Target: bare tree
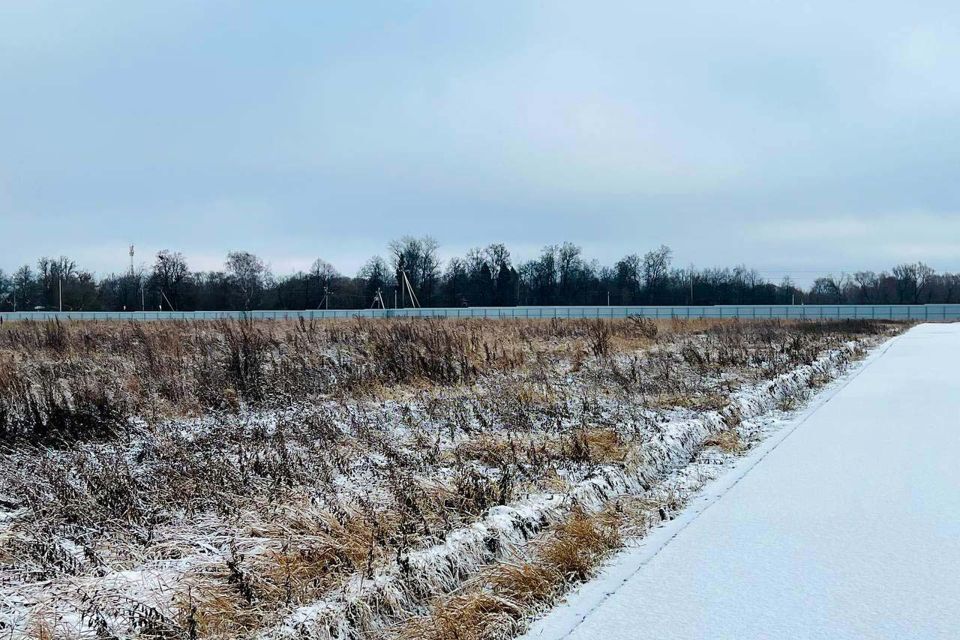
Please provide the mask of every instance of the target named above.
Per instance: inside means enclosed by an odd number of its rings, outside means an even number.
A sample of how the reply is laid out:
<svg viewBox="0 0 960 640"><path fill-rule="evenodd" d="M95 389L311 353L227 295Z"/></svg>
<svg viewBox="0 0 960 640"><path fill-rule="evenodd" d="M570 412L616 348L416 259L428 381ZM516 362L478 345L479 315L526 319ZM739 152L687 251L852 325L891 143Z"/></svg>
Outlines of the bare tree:
<svg viewBox="0 0 960 640"><path fill-rule="evenodd" d="M185 259L181 253L162 250L157 253L150 280L153 287L158 289L161 299L165 299L167 304L174 309L180 307L181 289L183 283L189 276L190 272Z"/></svg>
<svg viewBox="0 0 960 640"><path fill-rule="evenodd" d="M893 277L896 279L897 287L898 302L902 303L913 295L916 289L916 275L914 269L914 265L905 263L895 266L892 270Z"/></svg>
<svg viewBox="0 0 960 640"><path fill-rule="evenodd" d="M665 287L671 263L672 253L671 249L665 245L661 245L658 249L649 252L644 255L642 262L642 268L644 283L647 290L648 298L650 302L654 302L658 293Z"/></svg>
<svg viewBox="0 0 960 640"><path fill-rule="evenodd" d="M321 283L327 285L334 279L340 277L339 271L330 263L322 259L318 258L312 264L310 270L311 276Z"/></svg>
<svg viewBox="0 0 960 640"><path fill-rule="evenodd" d="M853 274L853 280L859 289L860 301L867 303L879 301L879 294L880 278L874 271L858 271Z"/></svg>
<svg viewBox="0 0 960 640"><path fill-rule="evenodd" d="M557 273L557 248L551 244L543 248L540 257L522 264L520 270L520 277L525 284L532 303L542 305L555 303L556 289L558 280Z"/></svg>
<svg viewBox="0 0 960 640"><path fill-rule="evenodd" d="M922 262L915 263L905 263L895 266L892 271L897 283L898 302L910 302L918 304L926 290L935 271L930 267Z"/></svg>
<svg viewBox="0 0 960 640"><path fill-rule="evenodd" d="M250 310L259 300L266 282L269 276L269 272L264 262L254 254L244 251L236 251L228 254L225 266L228 277L240 295L244 310Z"/></svg>
<svg viewBox="0 0 960 640"><path fill-rule="evenodd" d="M617 262L613 268L612 278L616 291L618 304L629 304L637 302L642 282L642 260L638 254L629 254Z"/></svg>
<svg viewBox="0 0 960 640"><path fill-rule="evenodd" d="M57 307L61 294L65 289L69 296L71 280L76 274L77 268L75 262L64 256L55 259L47 257L42 257L38 261L39 282L43 299L46 306L53 308Z"/></svg>
<svg viewBox="0 0 960 640"><path fill-rule="evenodd" d="M916 285L914 303L919 304L926 293L929 286L936 272L930 267L922 262L915 263Z"/></svg>
<svg viewBox="0 0 960 640"><path fill-rule="evenodd" d="M418 238L406 236L398 240L392 241L389 246L393 259L393 264L397 277L398 286L401 279L401 272L405 272L421 304L429 306L434 296L440 275L440 262L437 254L439 246L436 240L429 236Z"/></svg>
<svg viewBox="0 0 960 640"><path fill-rule="evenodd" d="M363 290L365 298L365 304L370 304L379 290L383 294L382 289L388 286L391 280L390 267L383 258L377 255L370 258L361 268L358 273L358 277L363 281Z"/></svg>
<svg viewBox="0 0 960 640"><path fill-rule="evenodd" d="M577 278L578 272L582 270L583 266L583 261L581 257L581 248L569 242L564 242L561 246L557 248L557 256L556 260L559 282L561 290L570 294L574 282Z"/></svg>
<svg viewBox="0 0 960 640"><path fill-rule="evenodd" d="M844 296L848 291L848 286L851 281L847 274L842 274L838 279L831 274L825 277L817 278L814 283L811 289L811 294L820 298L820 302L841 304L844 303Z"/></svg>
<svg viewBox="0 0 960 640"><path fill-rule="evenodd" d="M947 303L952 303L956 299L960 300L960 274L953 274L947 273L942 276L942 288L943 294L940 301Z"/></svg>
<svg viewBox="0 0 960 640"><path fill-rule="evenodd" d="M330 302L330 298L333 294L331 287L334 280L341 277L339 271L330 263L322 259L318 258L312 264L310 270L311 280L316 283L317 290L319 294L319 300L321 305L325 304L329 306Z"/></svg>
<svg viewBox="0 0 960 640"><path fill-rule="evenodd" d="M13 279L13 289L14 305L15 309L28 309L37 302L36 296L37 294L34 276L32 271L29 265L24 265L15 272Z"/></svg>
<svg viewBox="0 0 960 640"><path fill-rule="evenodd" d="M820 277L815 280L811 288L811 294L816 297L816 301L821 303L825 300L829 301L832 299L837 302L839 298L839 291L834 280L828 277Z"/></svg>
<svg viewBox="0 0 960 640"><path fill-rule="evenodd" d="M509 269L511 266L511 255L507 247L501 243L495 243L488 246L482 251L491 269L493 278L499 278L501 269Z"/></svg>

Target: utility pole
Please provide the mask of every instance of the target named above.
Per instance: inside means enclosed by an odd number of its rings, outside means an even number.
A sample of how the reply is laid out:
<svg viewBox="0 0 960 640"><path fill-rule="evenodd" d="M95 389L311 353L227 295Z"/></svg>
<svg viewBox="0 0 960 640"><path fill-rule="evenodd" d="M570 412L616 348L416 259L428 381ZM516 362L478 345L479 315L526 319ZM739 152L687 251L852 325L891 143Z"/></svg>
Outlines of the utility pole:
<svg viewBox="0 0 960 640"><path fill-rule="evenodd" d="M63 275L59 276L59 311L62 312L63 310L62 298L63 280L62 276Z"/></svg>
<svg viewBox="0 0 960 640"><path fill-rule="evenodd" d="M607 305L609 308L610 304L610 293L608 289L607 294Z"/></svg>
<svg viewBox="0 0 960 640"><path fill-rule="evenodd" d="M401 285L409 294L411 305L415 308L420 308L420 304L405 270L401 272L402 276L402 280ZM404 306L406 303L404 299Z"/></svg>
<svg viewBox="0 0 960 640"><path fill-rule="evenodd" d="M170 301L170 300L166 295L161 287L160 292L162 298L160 304L162 311L162 301L164 300L168 303L169 310L174 311L176 310L174 306Z"/></svg>

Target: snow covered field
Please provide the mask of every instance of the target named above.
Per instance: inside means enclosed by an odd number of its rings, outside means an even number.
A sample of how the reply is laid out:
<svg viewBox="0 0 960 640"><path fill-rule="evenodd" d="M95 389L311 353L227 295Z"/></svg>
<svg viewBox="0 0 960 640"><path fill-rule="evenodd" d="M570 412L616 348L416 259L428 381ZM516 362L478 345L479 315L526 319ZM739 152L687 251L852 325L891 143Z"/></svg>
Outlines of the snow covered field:
<svg viewBox="0 0 960 640"><path fill-rule="evenodd" d="M821 398L702 491L681 516L655 530L640 543L618 555L596 580L586 585L529 630L526 639L693 639L704 638L945 639L958 637L960 626L960 409L960 324L929 324L915 327L868 358L862 365L826 390Z"/></svg>
<svg viewBox="0 0 960 640"><path fill-rule="evenodd" d="M0 330L0 622L12 637L275 638L406 638L490 640L515 636L537 614L585 579L625 540L637 539L678 514L697 491L774 431L799 407L901 327L880 323L574 321L510 322L398 320L313 323L22 324Z"/></svg>

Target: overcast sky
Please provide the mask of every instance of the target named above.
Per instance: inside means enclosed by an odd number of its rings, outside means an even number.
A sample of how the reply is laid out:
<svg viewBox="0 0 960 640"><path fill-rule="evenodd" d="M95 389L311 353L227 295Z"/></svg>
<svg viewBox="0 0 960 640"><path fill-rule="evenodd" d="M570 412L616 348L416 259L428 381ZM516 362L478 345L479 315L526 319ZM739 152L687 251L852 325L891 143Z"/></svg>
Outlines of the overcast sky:
<svg viewBox="0 0 960 640"><path fill-rule="evenodd" d="M571 239L604 263L663 244L671 245L679 265L749 264L769 277L886 268L899 261L923 259L939 270L960 270L960 16L955 2L715 2L522 2L403 2L75 1L0 0L0 268L9 271L42 255L67 255L100 274L125 268L128 243L137 244L139 262L162 247L182 251L196 269L219 268L227 251L242 248L262 254L279 274L306 267L319 256L349 273L400 234L432 234L447 256L490 242L506 242L520 259L533 256L542 245Z"/></svg>

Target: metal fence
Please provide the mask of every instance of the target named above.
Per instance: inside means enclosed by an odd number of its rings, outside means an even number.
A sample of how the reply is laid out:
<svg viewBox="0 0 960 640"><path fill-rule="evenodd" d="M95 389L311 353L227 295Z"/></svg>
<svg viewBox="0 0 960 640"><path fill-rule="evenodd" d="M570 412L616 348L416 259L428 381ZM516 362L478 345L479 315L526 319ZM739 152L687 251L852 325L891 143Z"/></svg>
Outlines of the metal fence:
<svg viewBox="0 0 960 640"><path fill-rule="evenodd" d="M452 308L267 311L206 311L184 312L162 311L102 312L60 312L44 311L22 312L0 312L2 321L31 320L41 321L57 319L63 321L103 320L199 320L238 319L246 316L256 319L286 320L366 317L370 318L397 317L514 318L621 318L632 316L659 319L735 318L740 319L872 319L928 321L960 321L960 304L928 304L924 305L748 305L686 306L568 306L546 307L478 307Z"/></svg>

